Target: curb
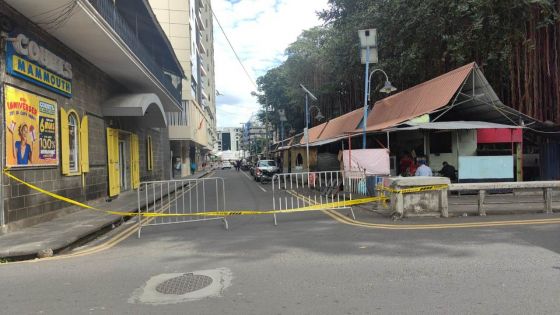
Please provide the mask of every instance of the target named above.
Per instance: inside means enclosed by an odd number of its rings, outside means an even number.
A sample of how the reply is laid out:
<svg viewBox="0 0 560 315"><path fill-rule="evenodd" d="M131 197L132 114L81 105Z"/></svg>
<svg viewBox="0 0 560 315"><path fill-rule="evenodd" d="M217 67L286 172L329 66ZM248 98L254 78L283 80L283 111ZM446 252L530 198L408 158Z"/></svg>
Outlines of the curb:
<svg viewBox="0 0 560 315"><path fill-rule="evenodd" d="M93 227L75 235L61 239L52 240L53 246L42 247L38 247L32 251L28 250L0 250L0 259L4 259L10 261L15 261L32 260L38 258L38 253L46 251L51 251L55 255L61 252L72 248L73 247L80 246L92 240L98 236L113 230L133 217L129 216L125 217L116 215L109 215L114 217L114 218L103 223ZM199 176L193 179L205 177L214 170L206 170L208 171L201 172ZM126 212L137 212L138 210L137 205L134 205L132 209ZM82 211L88 211L86 208ZM79 213L80 211L77 211L73 213Z"/></svg>

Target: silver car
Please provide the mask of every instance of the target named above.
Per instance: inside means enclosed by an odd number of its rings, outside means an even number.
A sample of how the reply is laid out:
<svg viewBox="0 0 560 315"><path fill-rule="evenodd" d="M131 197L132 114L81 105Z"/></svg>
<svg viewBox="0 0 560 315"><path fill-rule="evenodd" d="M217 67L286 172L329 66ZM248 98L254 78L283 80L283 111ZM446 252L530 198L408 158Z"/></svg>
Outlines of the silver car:
<svg viewBox="0 0 560 315"><path fill-rule="evenodd" d="M255 167L254 173L254 177L255 181L261 181L261 179L265 176L271 177L275 174L279 172L279 168L274 160L262 160L258 161Z"/></svg>

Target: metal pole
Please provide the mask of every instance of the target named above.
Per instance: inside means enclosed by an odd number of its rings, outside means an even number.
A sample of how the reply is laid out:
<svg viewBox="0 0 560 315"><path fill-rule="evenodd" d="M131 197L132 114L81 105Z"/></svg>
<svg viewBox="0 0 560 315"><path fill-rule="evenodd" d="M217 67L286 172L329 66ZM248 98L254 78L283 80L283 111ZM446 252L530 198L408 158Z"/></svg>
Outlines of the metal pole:
<svg viewBox="0 0 560 315"><path fill-rule="evenodd" d="M266 132L265 139L266 146L265 151L266 158L270 157L269 156L269 124L268 107L268 103L266 95L265 98L265 117L266 122L265 131Z"/></svg>
<svg viewBox="0 0 560 315"><path fill-rule="evenodd" d="M284 122L285 121L281 120L281 141L285 140L284 139Z"/></svg>
<svg viewBox="0 0 560 315"><path fill-rule="evenodd" d="M366 57L365 78L364 100L363 131L363 149L366 149L366 137L368 109L368 101L367 101L369 82L368 83L369 75L369 58L370 48L368 45L366 48Z"/></svg>
<svg viewBox="0 0 560 315"><path fill-rule="evenodd" d="M308 95L307 92L305 96L306 112L306 130L305 134L306 140L306 157L307 171L309 172L309 128L308 129L309 122L309 118L308 99Z"/></svg>

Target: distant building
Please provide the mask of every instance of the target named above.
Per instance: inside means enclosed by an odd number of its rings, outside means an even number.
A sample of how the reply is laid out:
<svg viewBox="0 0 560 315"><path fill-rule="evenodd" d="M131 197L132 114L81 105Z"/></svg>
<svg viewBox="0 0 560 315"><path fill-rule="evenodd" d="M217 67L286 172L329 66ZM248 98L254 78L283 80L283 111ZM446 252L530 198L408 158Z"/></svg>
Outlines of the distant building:
<svg viewBox="0 0 560 315"><path fill-rule="evenodd" d="M216 151L237 151L241 150L242 128L230 127L225 127L223 128L218 128L218 138L215 147Z"/></svg>
<svg viewBox="0 0 560 315"><path fill-rule="evenodd" d="M266 145L266 129L264 125L257 119L253 116L250 120L243 124L243 128L241 140L241 149L245 151L249 155L255 155L263 153L265 149Z"/></svg>

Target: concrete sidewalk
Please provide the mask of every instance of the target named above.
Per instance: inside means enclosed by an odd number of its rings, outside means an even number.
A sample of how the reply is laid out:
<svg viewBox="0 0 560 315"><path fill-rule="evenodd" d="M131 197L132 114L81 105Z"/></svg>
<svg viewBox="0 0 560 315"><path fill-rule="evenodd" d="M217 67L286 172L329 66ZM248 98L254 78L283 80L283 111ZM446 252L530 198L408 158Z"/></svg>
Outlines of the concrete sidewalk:
<svg viewBox="0 0 560 315"><path fill-rule="evenodd" d="M120 224L123 218L118 215L112 215L98 211L80 208L76 206L72 206L63 210L71 212L71 213L56 218L52 220L2 235L0 235L0 258L7 259L31 259L36 258L38 253L51 250L55 253L79 241L104 229ZM89 202L87 203L96 208L122 212L137 212L138 208L137 191L124 192L111 202L107 202L101 199ZM184 178L185 179L193 179L204 177L213 170L206 170Z"/></svg>

